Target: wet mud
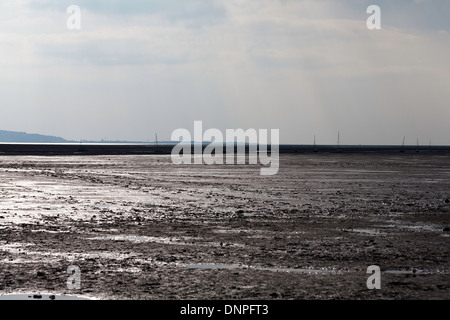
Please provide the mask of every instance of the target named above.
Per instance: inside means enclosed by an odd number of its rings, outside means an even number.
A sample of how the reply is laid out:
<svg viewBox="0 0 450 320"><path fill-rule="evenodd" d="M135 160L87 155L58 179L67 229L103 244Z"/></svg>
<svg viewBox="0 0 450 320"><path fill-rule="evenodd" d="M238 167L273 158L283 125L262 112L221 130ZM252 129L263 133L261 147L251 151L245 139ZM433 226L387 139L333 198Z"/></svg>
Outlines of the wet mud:
<svg viewBox="0 0 450 320"><path fill-rule="evenodd" d="M174 165L168 155L54 156L0 156L0 295L21 294L26 296L36 294L78 296L99 299L450 299L450 155L375 154L369 155L327 154L299 155L280 155L280 170L276 176L259 176L259 165ZM367 289L367 267L375 264L381 268L381 289ZM81 273L80 289L68 288L67 281L71 275L67 271L71 265L79 266Z"/></svg>

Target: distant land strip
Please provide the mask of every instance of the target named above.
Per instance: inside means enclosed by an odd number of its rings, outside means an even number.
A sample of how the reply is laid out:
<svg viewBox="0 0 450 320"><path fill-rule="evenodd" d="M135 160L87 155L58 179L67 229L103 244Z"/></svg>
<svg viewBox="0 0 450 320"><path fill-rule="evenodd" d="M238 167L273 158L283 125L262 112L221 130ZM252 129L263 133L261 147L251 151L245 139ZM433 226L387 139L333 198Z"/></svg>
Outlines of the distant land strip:
<svg viewBox="0 0 450 320"><path fill-rule="evenodd" d="M0 143L0 156L11 155L115 155L152 154L171 154L173 148L176 143L146 144L126 144L122 143L118 144L108 143L87 144L73 143L52 143L48 144L42 143ZM338 146L334 145L305 145L281 144L279 147L279 154L320 154L331 153L354 154L450 154L450 146L397 146L389 145L385 146L343 145ZM210 143L204 143L202 147L206 147ZM223 146L223 153L226 154L226 148ZM193 144L191 144L192 154L194 151ZM248 152L248 145L246 145L246 151ZM268 150L271 149L269 144Z"/></svg>

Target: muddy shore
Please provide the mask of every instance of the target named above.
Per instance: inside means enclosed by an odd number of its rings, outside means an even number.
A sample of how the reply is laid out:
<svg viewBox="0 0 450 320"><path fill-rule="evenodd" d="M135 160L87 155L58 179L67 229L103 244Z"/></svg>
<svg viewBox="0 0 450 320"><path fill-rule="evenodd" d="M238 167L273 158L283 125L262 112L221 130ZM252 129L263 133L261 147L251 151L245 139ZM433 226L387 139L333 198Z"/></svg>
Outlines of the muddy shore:
<svg viewBox="0 0 450 320"><path fill-rule="evenodd" d="M174 165L168 155L32 156L0 156L0 294L38 293L67 294L99 299L439 299L450 299L450 155L414 154L281 154L279 174L272 176L259 176L259 165ZM381 290L369 290L366 284L370 264L381 267ZM81 269L81 289L67 289L68 269L73 264Z"/></svg>

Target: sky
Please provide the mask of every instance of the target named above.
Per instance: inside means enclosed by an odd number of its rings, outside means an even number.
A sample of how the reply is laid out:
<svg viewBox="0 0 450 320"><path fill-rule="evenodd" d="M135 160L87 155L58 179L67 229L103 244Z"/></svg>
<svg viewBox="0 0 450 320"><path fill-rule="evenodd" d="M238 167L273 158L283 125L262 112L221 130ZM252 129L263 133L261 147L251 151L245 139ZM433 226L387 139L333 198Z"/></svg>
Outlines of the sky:
<svg viewBox="0 0 450 320"><path fill-rule="evenodd" d="M209 0L59 0L0 0L0 129L52 135L72 140L126 140L153 141L157 132L159 140L169 140L174 129L185 128L193 132L194 121L203 121L203 129L280 129L280 143L312 144L315 135L317 144L336 144L339 131L341 144L401 144L405 135L405 144L427 144L450 145L450 1L446 0ZM370 15L366 10L372 4L381 8L381 29L369 30L366 23ZM79 30L69 29L67 7L77 5L81 10Z"/></svg>

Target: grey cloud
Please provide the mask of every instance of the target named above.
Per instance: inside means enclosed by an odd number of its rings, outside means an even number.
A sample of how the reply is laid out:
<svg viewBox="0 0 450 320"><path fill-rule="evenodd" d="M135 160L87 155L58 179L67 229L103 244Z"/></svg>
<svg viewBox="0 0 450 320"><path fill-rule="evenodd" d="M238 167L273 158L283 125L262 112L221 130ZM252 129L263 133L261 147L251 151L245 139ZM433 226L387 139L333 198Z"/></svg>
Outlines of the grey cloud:
<svg viewBox="0 0 450 320"><path fill-rule="evenodd" d="M162 1L154 0L99 0L95 1L89 0L80 0L76 1L72 0L55 1L49 0L30 0L29 4L32 9L45 10L57 10L65 12L65 9L70 5L78 5L83 10L87 10L97 14L112 15L139 15L143 14L148 15L158 15L171 22L181 22L188 26L195 27L206 25L214 24L226 17L226 9L220 2L205 0L166 0Z"/></svg>
<svg viewBox="0 0 450 320"><path fill-rule="evenodd" d="M190 52L186 49L175 49L169 50L162 48L152 48L149 43L142 40L130 39L85 39L81 42L70 42L64 45L39 43L35 44L35 52L40 56L54 63L69 63L73 64L84 63L95 65L142 65L165 64L169 65L180 64L201 60L204 61L209 57L194 52Z"/></svg>
<svg viewBox="0 0 450 320"><path fill-rule="evenodd" d="M450 19L448 19L450 11L450 1L446 0L379 0L375 1L371 0L342 0L338 1L332 0L316 0L313 4L320 9L312 11L306 10L300 14L304 17L311 17L317 19L326 18L341 19L364 20L368 17L366 10L369 5L377 5L381 8L382 18L382 25L413 31L422 30L450 30ZM286 6L290 6L309 1L287 0L278 0Z"/></svg>
<svg viewBox="0 0 450 320"><path fill-rule="evenodd" d="M301 143L315 131L321 143L325 143L327 131L334 141L336 131L340 128L346 143L398 143L403 135L414 136L421 130L436 143L448 143L450 114L447 106L449 99L448 34L443 31L442 36L431 36L436 30L448 30L449 21L444 15L449 12L450 1L375 1L381 6L383 31L369 32L365 26L367 6L375 3L368 0L256 0L252 1L176 0L148 1L24 0L33 10L23 10L29 16L41 15L50 22L54 32L41 32L39 20L26 23L21 32L0 33L1 64L0 87L5 114L0 120L0 125L41 132L51 129L53 135L93 138L98 134L112 136L120 133L119 139L145 139L148 130L170 133L171 128L191 126L193 120L201 119L211 127L253 127L283 129L284 143ZM86 13L81 31L68 31L65 27L65 10L69 4L78 4ZM0 12L4 16L15 16L16 12L11 9ZM211 26L211 28L193 29L186 26ZM97 19L89 29L90 19ZM425 118L430 119L428 124L422 123Z"/></svg>

